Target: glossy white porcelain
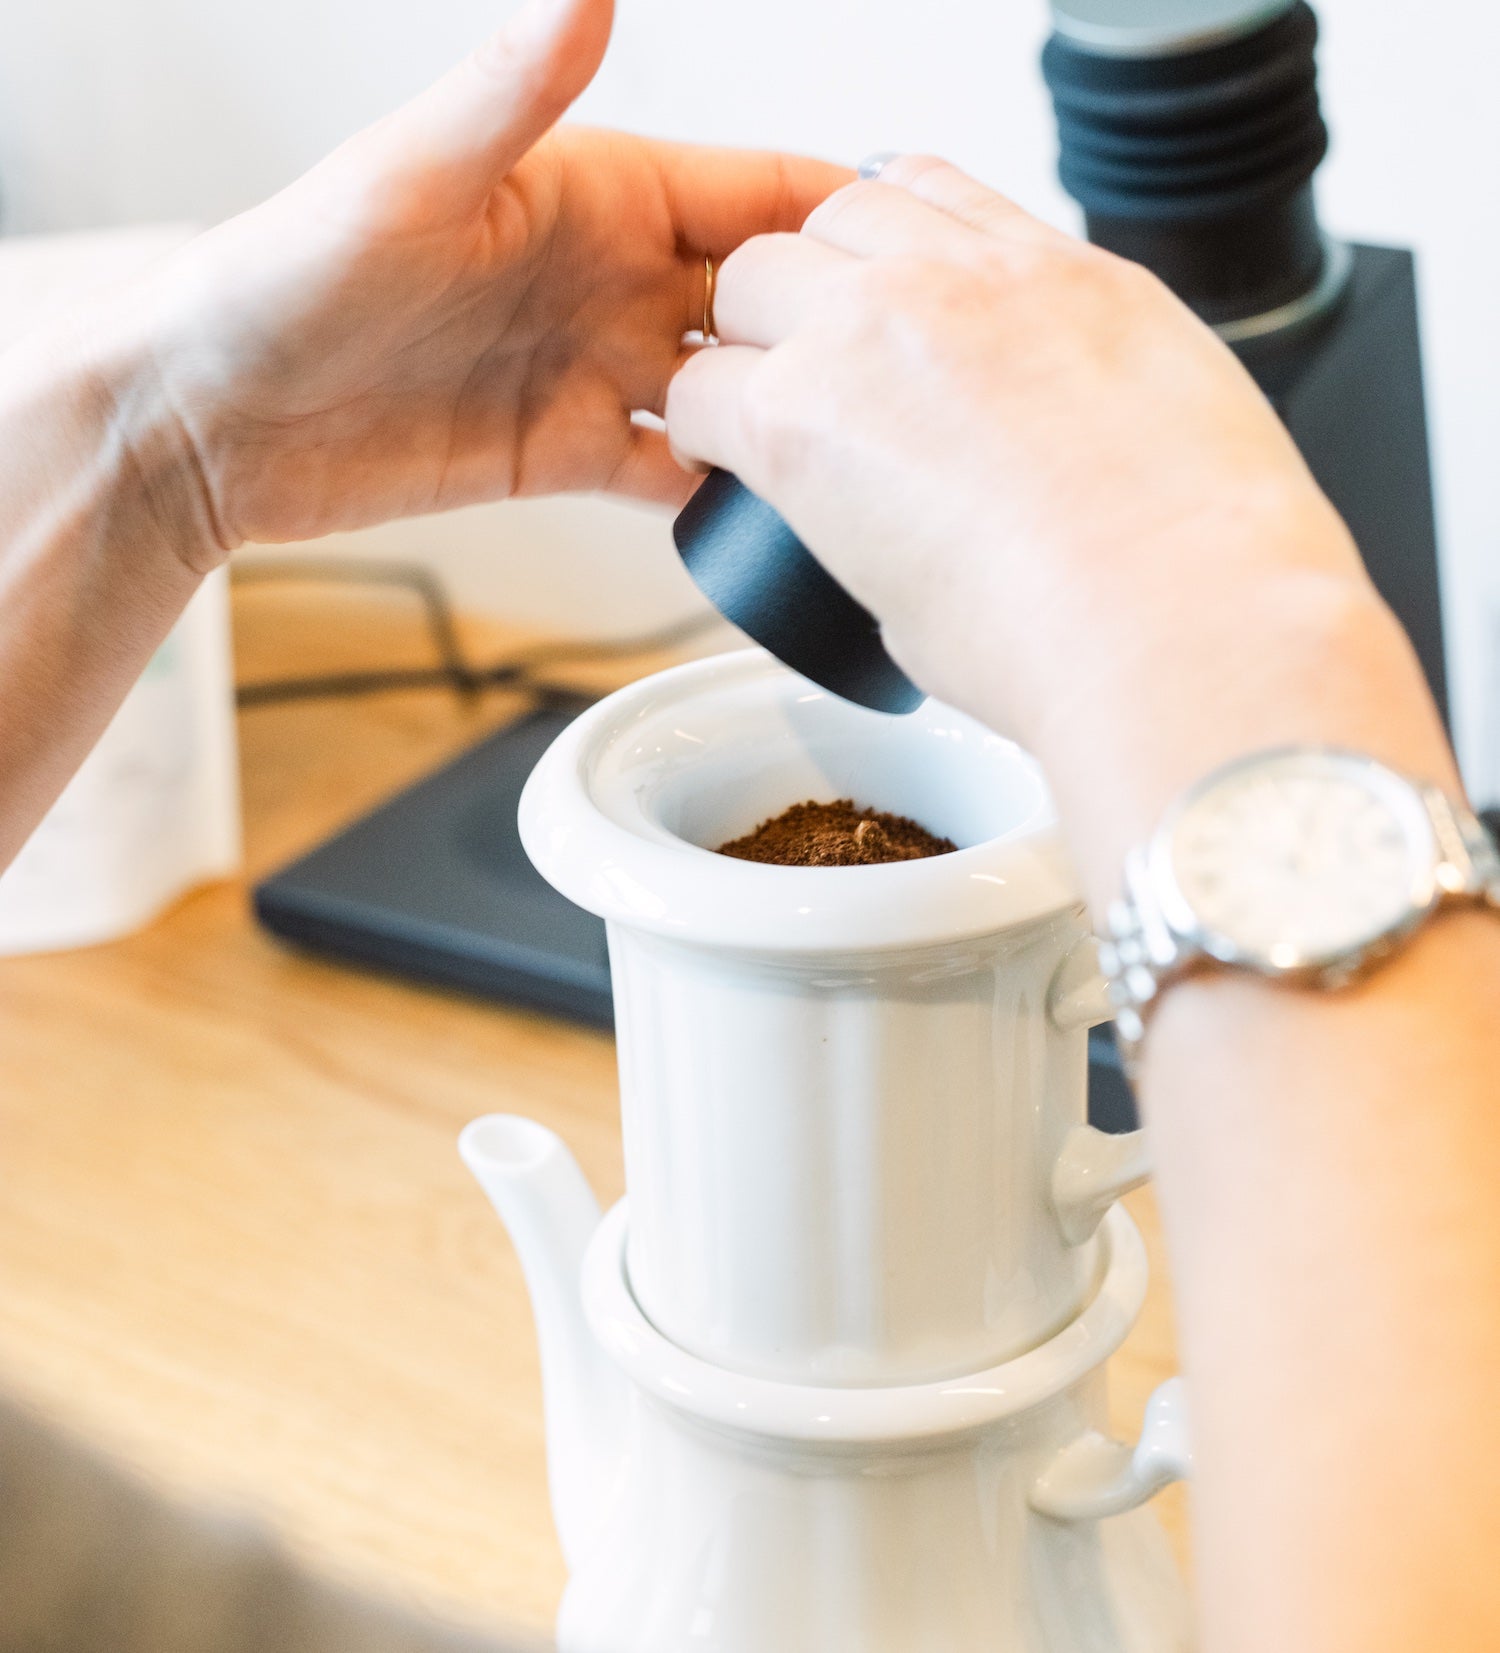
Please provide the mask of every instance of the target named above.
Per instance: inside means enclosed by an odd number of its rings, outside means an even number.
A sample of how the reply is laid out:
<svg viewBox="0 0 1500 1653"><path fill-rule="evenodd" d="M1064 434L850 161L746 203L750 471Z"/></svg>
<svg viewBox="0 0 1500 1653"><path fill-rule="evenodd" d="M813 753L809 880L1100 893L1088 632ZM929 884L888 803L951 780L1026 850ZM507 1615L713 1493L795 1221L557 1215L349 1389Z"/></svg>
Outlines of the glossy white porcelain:
<svg viewBox="0 0 1500 1653"><path fill-rule="evenodd" d="M461 1150L513 1235L537 1311L555 1514L572 1574L558 1624L559 1653L1174 1653L1189 1645L1184 1592L1144 1500L1187 1467L1181 1388L1162 1389L1135 1446L1106 1434L1104 1365L1137 1316L1147 1279L1140 1237L1112 1202L1147 1175L1142 1139L1103 1137L1085 1124L1086 1035L1109 1010L1044 785L1027 755L970 720L933 703L903 720L862 711L819 691L758 653L706 660L633 686L585 713L547 753L522 798L522 837L544 876L608 922L614 979L629 1201L603 1220L563 1144L536 1124L495 1115L466 1129ZM712 850L801 799L847 797L912 816L960 843L954 855L867 869L752 866Z"/></svg>
<svg viewBox="0 0 1500 1653"><path fill-rule="evenodd" d="M1085 1127L1086 1029L1108 1014L1046 789L1033 761L1013 744L936 702L903 719L853 708L755 652L698 662L636 684L587 711L546 754L522 797L521 834L537 867L563 894L607 919L615 990L627 1183L634 1213L628 1244L630 1283L649 1321L674 1344L734 1373L827 1385L907 1385L983 1368L1040 1344L1073 1319L1098 1282L1093 1230L1112 1200L1147 1174L1142 1142L1104 1138ZM790 869L729 860L712 849L798 800L845 797L913 816L961 845L954 855L870 868Z"/></svg>
<svg viewBox="0 0 1500 1653"><path fill-rule="evenodd" d="M1076 886L1057 834L1051 799L1035 763L1010 741L932 700L908 718L869 712L818 689L756 649L696 661L643 679L585 710L544 755L522 796L520 820L524 846L545 877L577 904L640 931L773 956L910 949L986 935L1078 906ZM913 817L961 845L957 856L871 868L776 868L717 857L712 850L793 802L850 796Z"/></svg>
<svg viewBox="0 0 1500 1653"><path fill-rule="evenodd" d="M632 1384L631 1447L610 1484L594 1546L571 1580L558 1621L559 1653L1034 1653L1181 1653L1190 1645L1187 1606L1162 1534L1141 1504L1183 1463L1168 1464L1159 1444L1139 1455L1106 1437L1104 1364L1136 1318L1147 1280L1141 1239L1122 1211L1112 1214L1102 1235L1100 1287L1078 1318L1052 1341L1003 1366L942 1383L892 1389L820 1389L728 1374L672 1346L643 1317L624 1280L626 1211L620 1206L606 1220L584 1262L583 1302L590 1326ZM1070 1504L1067 1516L1035 1508L1065 1471ZM1157 1409L1171 1414L1176 1400L1167 1393Z"/></svg>
<svg viewBox="0 0 1500 1653"><path fill-rule="evenodd" d="M1033 1653L1182 1653L1189 1645L1187 1602L1160 1531L1140 1505L1187 1466L1180 1396L1171 1384L1158 1395L1139 1447L1114 1442L1106 1435L1104 1364L1130 1329L1146 1289L1145 1250L1126 1215L1112 1212L1101 1233L1099 1285L1076 1319L1049 1342L1001 1366L931 1384L879 1389L788 1384L726 1371L674 1346L645 1318L628 1287L624 1204L601 1223L572 1279L580 1181L558 1139L521 1120L478 1120L464 1135L464 1154L511 1227L538 1305L554 1485L572 1573L558 1622L559 1653ZM557 1368L581 1359L574 1383L556 1382Z"/></svg>
<svg viewBox="0 0 1500 1653"><path fill-rule="evenodd" d="M600 1486L608 1482L624 1449L625 1387L580 1312L579 1281L584 1257L600 1225L600 1208L572 1154L555 1134L535 1122L509 1115L491 1115L472 1121L459 1136L459 1152L504 1223L522 1265L536 1326L548 1436L548 1477L554 1521L566 1561L575 1568L587 1552L597 1526Z"/></svg>

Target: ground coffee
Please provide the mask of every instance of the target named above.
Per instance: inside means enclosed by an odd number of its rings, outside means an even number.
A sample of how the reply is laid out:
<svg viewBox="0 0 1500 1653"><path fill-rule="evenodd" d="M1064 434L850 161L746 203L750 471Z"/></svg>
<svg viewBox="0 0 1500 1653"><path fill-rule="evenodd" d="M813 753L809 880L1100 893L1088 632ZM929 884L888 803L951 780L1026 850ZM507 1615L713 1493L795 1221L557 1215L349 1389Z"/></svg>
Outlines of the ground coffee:
<svg viewBox="0 0 1500 1653"><path fill-rule="evenodd" d="M953 852L957 847L953 841L933 834L909 818L872 809L860 809L849 799L828 803L809 801L794 805L745 836L719 846L720 854L755 862L808 867L869 865L920 859Z"/></svg>

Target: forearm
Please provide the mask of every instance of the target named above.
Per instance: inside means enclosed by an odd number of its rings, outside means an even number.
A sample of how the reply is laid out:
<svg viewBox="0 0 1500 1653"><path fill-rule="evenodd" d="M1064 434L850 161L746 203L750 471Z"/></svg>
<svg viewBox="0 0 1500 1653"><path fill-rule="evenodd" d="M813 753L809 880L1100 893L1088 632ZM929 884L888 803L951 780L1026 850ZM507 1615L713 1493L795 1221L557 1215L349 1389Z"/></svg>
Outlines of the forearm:
<svg viewBox="0 0 1500 1653"><path fill-rule="evenodd" d="M1192 1395L1199 1486L1194 1502L1205 1646L1212 1653L1404 1653L1413 1648L1490 1649L1500 1641L1500 1588L1490 1549L1500 1525L1500 1431L1493 1408L1500 1362L1500 1138L1494 1118L1500 1055L1500 925L1489 915L1445 916L1363 986L1338 994L1299 993L1227 979L1181 985L1166 997L1152 1030L1142 1095L1153 1134Z"/></svg>
<svg viewBox="0 0 1500 1653"><path fill-rule="evenodd" d="M1472 914L1444 916L1363 985L1337 992L1300 991L1218 974L1169 988L1149 1026L1140 1094L1154 1142L1193 1408L1197 1479L1194 1506L1206 1649L1211 1653L1380 1653L1417 1647L1490 1648L1500 1637L1500 1585L1485 1546L1500 1526L1500 1427L1493 1422L1493 1387L1500 1364L1500 1136L1495 1114L1500 1056L1500 920ZM1457 793L1453 761L1413 656L1384 610L1360 590L1265 581L1264 599L1282 612L1236 616L1235 635L1184 643L1177 671L1133 669L1087 725L1047 729L1044 752L1095 908L1117 893L1124 851L1145 838L1174 794L1229 758L1290 741L1359 748Z"/></svg>
<svg viewBox="0 0 1500 1653"><path fill-rule="evenodd" d="M102 730L201 580L220 555L186 445L153 385L145 333L123 295L109 307L26 340L0 359L0 450L7 455L0 493L0 867L8 864Z"/></svg>

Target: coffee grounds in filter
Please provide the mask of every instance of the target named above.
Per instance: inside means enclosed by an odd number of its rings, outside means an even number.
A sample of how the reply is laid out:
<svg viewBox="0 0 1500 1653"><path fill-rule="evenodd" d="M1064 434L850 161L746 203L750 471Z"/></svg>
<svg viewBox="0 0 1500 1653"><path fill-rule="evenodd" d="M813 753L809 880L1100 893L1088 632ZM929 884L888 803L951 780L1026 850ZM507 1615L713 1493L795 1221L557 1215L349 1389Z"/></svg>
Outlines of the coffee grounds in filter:
<svg viewBox="0 0 1500 1653"><path fill-rule="evenodd" d="M753 832L719 846L718 853L743 860L780 865L812 867L873 865L921 859L954 852L958 847L952 840L938 836L907 817L857 806L849 799L827 803L808 801L793 805L779 815L762 823Z"/></svg>

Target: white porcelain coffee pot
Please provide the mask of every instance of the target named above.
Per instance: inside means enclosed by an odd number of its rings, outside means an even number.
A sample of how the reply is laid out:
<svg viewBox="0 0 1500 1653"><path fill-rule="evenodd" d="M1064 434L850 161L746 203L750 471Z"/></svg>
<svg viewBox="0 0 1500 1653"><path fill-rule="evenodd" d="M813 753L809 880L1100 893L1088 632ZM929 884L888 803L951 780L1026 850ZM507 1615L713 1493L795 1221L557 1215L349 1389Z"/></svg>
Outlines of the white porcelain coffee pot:
<svg viewBox="0 0 1500 1653"><path fill-rule="evenodd" d="M1184 1464L1179 1396L1166 1390L1133 1453L1104 1437L1104 1363L1136 1315L1146 1278L1139 1238L1112 1201L1147 1175L1142 1141L1093 1133L1086 1124L1087 1027L1108 1015L1076 891L1036 765L1011 743L940 704L899 719L851 707L754 652L695 663L634 685L585 712L545 755L522 799L521 831L531 857L556 888L607 920L615 994L628 1202L604 1221L566 1148L542 1127L501 1116L474 1122L461 1147L517 1244L539 1323L555 1516L573 1574L558 1627L563 1653L897 1653L1156 1653L1186 1646L1182 1594L1152 1519L1134 1508ZM931 860L863 868L772 868L715 855L716 846L805 798L847 798L914 817L961 847Z"/></svg>
<svg viewBox="0 0 1500 1653"><path fill-rule="evenodd" d="M645 1317L630 1288L626 1263L627 1201L602 1220L577 1165L556 1135L525 1119L489 1115L466 1128L460 1148L514 1238L532 1297L541 1349L553 1513L571 1574L556 1627L559 1653L974 1653L1185 1653L1191 1644L1188 1604L1163 1535L1143 1503L1189 1468L1189 1451L1179 1379L1158 1390L1134 1450L1107 1437L1104 1364L1130 1330L1144 1297L1148 1273L1140 1236L1122 1210L1109 1213L1099 1238L1100 1278L1090 1302L1066 1328L1038 1348L991 1369L919 1386L828 1388L750 1377L712 1365L670 1343Z"/></svg>

